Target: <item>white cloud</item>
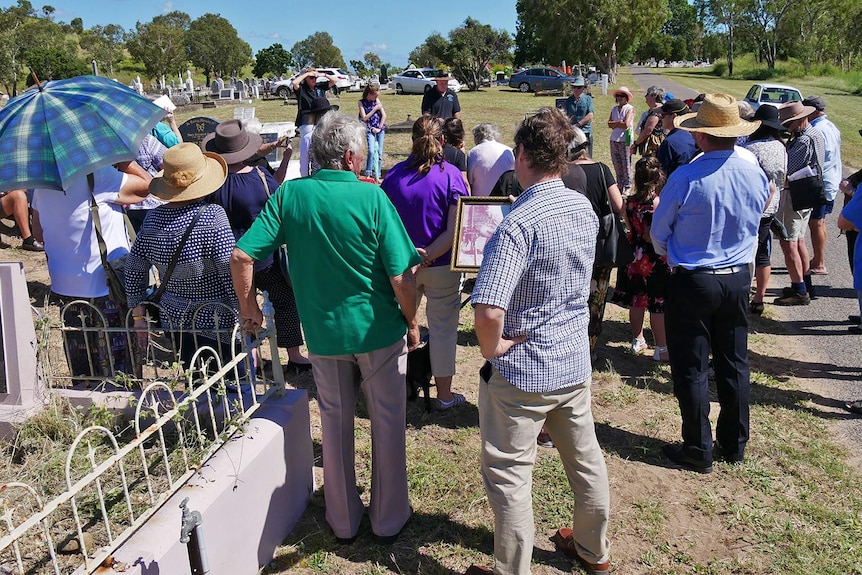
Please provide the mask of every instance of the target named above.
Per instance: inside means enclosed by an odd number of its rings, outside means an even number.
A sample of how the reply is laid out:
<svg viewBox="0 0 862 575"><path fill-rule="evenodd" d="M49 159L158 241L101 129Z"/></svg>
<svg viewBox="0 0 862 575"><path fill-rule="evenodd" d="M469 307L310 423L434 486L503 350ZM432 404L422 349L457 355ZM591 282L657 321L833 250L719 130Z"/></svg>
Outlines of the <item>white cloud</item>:
<svg viewBox="0 0 862 575"><path fill-rule="evenodd" d="M388 44L376 44L371 42L367 42L363 44L361 49L363 53L373 52L378 54L388 52Z"/></svg>
<svg viewBox="0 0 862 575"><path fill-rule="evenodd" d="M174 10L173 5L173 0L165 0L163 7L163 13L166 14L173 11Z"/></svg>

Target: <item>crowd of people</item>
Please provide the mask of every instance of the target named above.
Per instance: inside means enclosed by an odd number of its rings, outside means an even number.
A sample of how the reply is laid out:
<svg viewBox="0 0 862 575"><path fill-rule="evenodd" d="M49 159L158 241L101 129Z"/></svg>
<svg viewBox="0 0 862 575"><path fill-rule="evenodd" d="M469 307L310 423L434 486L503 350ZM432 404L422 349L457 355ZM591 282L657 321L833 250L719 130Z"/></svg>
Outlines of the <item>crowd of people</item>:
<svg viewBox="0 0 862 575"><path fill-rule="evenodd" d="M446 411L466 403L465 394L453 390L463 275L450 270L459 199L469 196L508 196L512 208L486 245L470 298L482 357L478 401L482 445L481 473L495 519L494 568L472 565L467 574L529 574L535 532L530 486L537 445L557 448L575 498L573 523L553 534L557 547L592 573L608 573L610 545L606 535L610 509L608 475L591 414L591 366L608 300L629 309L633 354L649 349L643 328L649 311L655 361L669 363L682 421L680 443L666 445L662 453L673 466L709 474L716 460L741 463L749 437L748 317L763 313L773 235L780 241L791 282L774 305L806 305L814 295L813 275L826 273L824 222L840 190L849 198L837 224L850 232L862 225L862 200L841 177L840 139L820 96L751 112L727 94L704 94L697 102L675 99L658 85L646 89L647 109L637 123L632 91L620 86L609 119L612 168L592 159L594 104L581 77L560 109L543 108L525 118L515 132L513 149L504 144L498 127L484 122L472 128L473 146L468 152L460 104L444 73L424 96L408 159L382 170L387 116L376 85L365 88L353 118L339 112L316 83L321 74L311 67L296 78L301 178L285 180L286 166L273 170L264 157L276 146L285 147L285 165L292 155L289 139L263 144L254 123L226 120L198 145L180 141L171 113L142 143L139 160L101 169L59 195L38 188L33 194L33 232L21 231L25 243L47 251L52 295L58 302L86 299L113 325L123 325L126 309L144 347L147 336L145 304L153 298L149 271L158 271L159 323L169 331L184 363L203 344L230 358L240 344L218 328L225 322L253 335L263 326L257 291L266 289L274 306L277 342L288 354L288 369L313 372L321 417L327 522L340 545L355 542L365 510L356 485L353 420L359 390L365 398L372 429L371 528L378 544L394 543L411 516L405 449L407 353L421 345L417 314L423 295L436 411ZM107 345L92 362L79 333L66 335L72 377L131 372L136 349ZM102 259L126 254L125 302L109 295ZM709 419L708 370L713 370L721 410L714 437ZM141 204L136 238L130 243L121 207ZM849 257L862 309L862 249ZM64 322L98 321L70 305ZM625 229L625 240L613 254L607 250L617 229ZM273 255L286 245L287 271ZM809 259L804 235L811 230L814 255ZM848 410L862 414L862 400L846 404Z"/></svg>

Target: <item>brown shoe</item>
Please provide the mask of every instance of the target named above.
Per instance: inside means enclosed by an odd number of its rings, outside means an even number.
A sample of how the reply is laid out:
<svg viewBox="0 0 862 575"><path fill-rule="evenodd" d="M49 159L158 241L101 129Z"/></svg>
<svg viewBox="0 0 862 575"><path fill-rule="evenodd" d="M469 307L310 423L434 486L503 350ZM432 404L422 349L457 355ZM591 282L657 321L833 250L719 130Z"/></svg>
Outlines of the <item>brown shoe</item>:
<svg viewBox="0 0 862 575"><path fill-rule="evenodd" d="M493 575L493 571L485 567L476 565L472 565L465 571L464 575Z"/></svg>
<svg viewBox="0 0 862 575"><path fill-rule="evenodd" d="M605 562L597 564L591 563L587 561L578 554L575 547L572 530L568 528L560 528L551 539L564 554L580 563L589 575L607 575L610 571L609 562Z"/></svg>
<svg viewBox="0 0 862 575"><path fill-rule="evenodd" d="M776 298L773 303L774 305L785 306L792 306L809 305L811 299L809 294L800 294L797 292L790 294L780 298Z"/></svg>

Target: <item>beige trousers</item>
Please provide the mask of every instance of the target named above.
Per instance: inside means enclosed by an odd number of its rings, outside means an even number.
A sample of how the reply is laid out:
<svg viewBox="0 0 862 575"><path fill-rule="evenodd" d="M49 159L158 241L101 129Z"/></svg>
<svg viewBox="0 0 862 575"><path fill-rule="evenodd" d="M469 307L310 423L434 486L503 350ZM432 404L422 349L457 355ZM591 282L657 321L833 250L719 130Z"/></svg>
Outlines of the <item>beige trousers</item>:
<svg viewBox="0 0 862 575"><path fill-rule="evenodd" d="M529 575L535 534L532 499L532 474L537 452L536 437L544 425L558 450L574 496L573 532L577 551L587 562L600 563L608 560L610 545L606 535L610 503L608 476L604 459L596 437L591 407L590 381L548 393L531 393L522 391L509 383L495 368L489 382L479 381L479 413L482 444L482 473L487 495L495 516L495 575Z"/></svg>
<svg viewBox="0 0 862 575"><path fill-rule="evenodd" d="M429 331L430 355L432 374L436 377L447 377L455 375L455 365L460 306L460 294L463 277L461 273L450 271L448 266L420 268L416 278L417 294L417 306L423 294L426 298L426 319Z"/></svg>
<svg viewBox="0 0 862 575"><path fill-rule="evenodd" d="M372 446L372 472L369 514L373 532L383 537L398 534L411 515L407 484L405 442L406 414L406 338L402 338L390 346L363 354L328 356L310 354L317 391L323 438L323 464L325 489L326 519L336 537L351 538L357 533L364 509L356 484L354 430L354 414L359 388L364 395L371 424Z"/></svg>

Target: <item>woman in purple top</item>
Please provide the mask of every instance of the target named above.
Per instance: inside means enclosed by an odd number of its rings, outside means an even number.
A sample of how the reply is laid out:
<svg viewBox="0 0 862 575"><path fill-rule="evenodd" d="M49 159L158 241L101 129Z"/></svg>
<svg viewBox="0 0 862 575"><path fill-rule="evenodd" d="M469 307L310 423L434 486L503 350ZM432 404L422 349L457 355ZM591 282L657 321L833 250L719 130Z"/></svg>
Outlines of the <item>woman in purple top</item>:
<svg viewBox="0 0 862 575"><path fill-rule="evenodd" d="M427 299L426 312L429 334L431 366L437 390L436 409L445 410L465 402L464 395L451 392L452 378L455 372L455 359L462 275L449 271L458 198L469 194L459 169L444 160L442 154L443 136L440 122L435 117L423 116L414 123L412 133L413 146L411 155L407 159L390 169L381 186L396 208L410 237L423 259L416 278L418 303L424 293Z"/></svg>
<svg viewBox="0 0 862 575"><path fill-rule="evenodd" d="M368 149L365 176L370 178L373 170L375 180L380 183L383 148L385 133L386 114L381 101L379 99L379 85L368 84L364 90L362 98L359 102L359 119L366 123L366 135Z"/></svg>

